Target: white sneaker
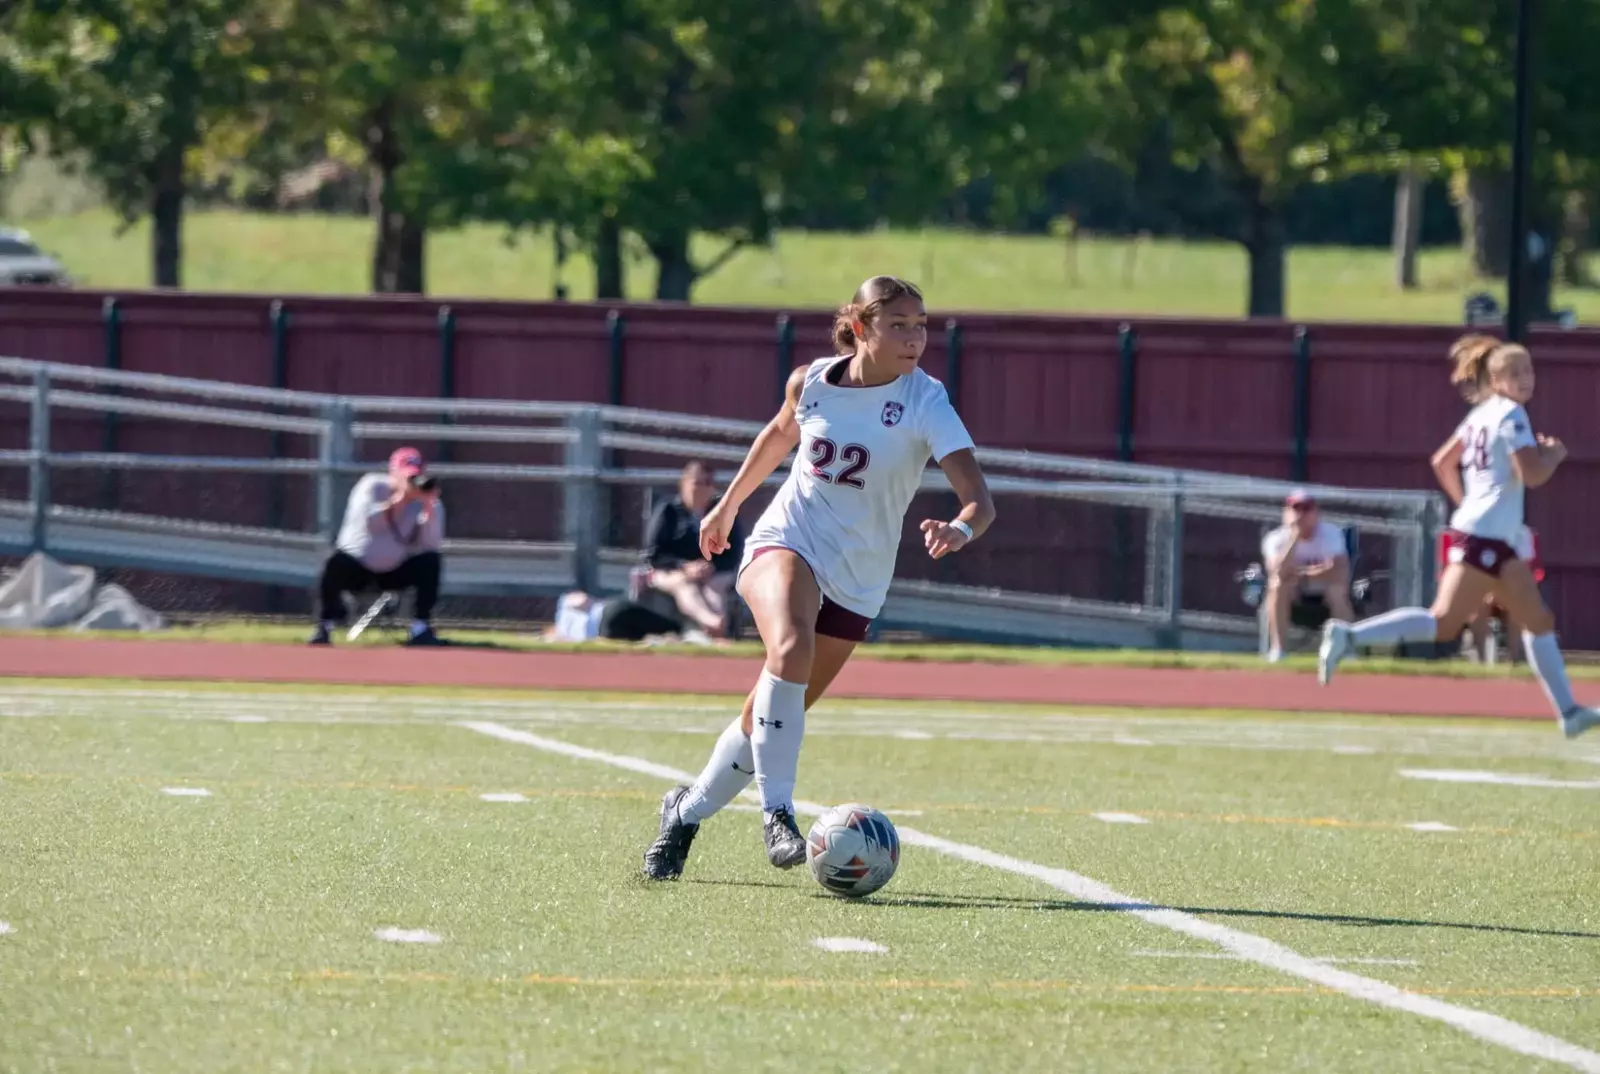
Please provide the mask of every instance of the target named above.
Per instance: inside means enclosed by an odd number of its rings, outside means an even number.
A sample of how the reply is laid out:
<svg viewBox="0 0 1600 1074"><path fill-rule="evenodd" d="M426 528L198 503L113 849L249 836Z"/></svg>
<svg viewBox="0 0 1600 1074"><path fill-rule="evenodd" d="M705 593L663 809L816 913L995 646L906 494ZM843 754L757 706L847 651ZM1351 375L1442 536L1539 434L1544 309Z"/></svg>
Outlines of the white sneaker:
<svg viewBox="0 0 1600 1074"><path fill-rule="evenodd" d="M1329 620L1325 626L1318 656L1318 679L1320 684L1326 686L1331 679L1334 671L1338 664L1351 653L1352 648L1350 624L1336 620Z"/></svg>
<svg viewBox="0 0 1600 1074"><path fill-rule="evenodd" d="M1579 706L1561 715L1560 721L1563 732L1566 738L1571 739L1575 738L1587 730L1600 725L1600 713L1591 708Z"/></svg>
<svg viewBox="0 0 1600 1074"><path fill-rule="evenodd" d="M1275 664L1280 662L1283 658L1283 653L1280 648L1274 647L1269 649L1265 656L1265 662L1269 664Z"/></svg>

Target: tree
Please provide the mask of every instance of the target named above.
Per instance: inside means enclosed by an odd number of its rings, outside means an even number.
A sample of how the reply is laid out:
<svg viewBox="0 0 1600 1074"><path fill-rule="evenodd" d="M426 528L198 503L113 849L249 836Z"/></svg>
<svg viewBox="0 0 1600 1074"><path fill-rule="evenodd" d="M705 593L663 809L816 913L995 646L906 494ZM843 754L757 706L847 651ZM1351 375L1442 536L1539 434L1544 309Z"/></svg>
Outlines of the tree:
<svg viewBox="0 0 1600 1074"><path fill-rule="evenodd" d="M1453 174L1467 255L1479 276L1504 278L1510 255L1510 147L1514 110L1514 13L1510 5L1483 5L1467 0L1441 0L1409 10L1406 33L1409 52L1396 71L1399 79L1389 124L1397 142ZM1535 73L1533 187L1529 195L1530 227L1561 246L1568 278L1582 276L1578 258L1588 225L1582 204L1600 181L1600 91L1591 75L1588 44L1600 31L1600 12L1591 4L1540 4L1544 18L1534 34ZM1548 305L1548 273L1535 274L1536 293L1530 297L1536 309Z"/></svg>
<svg viewBox="0 0 1600 1074"><path fill-rule="evenodd" d="M48 114L38 118L56 155L81 162L103 187L111 204L129 225L147 214L152 218L152 280L157 287L177 287L181 281L181 225L192 158L212 127L238 111L263 70L250 56L252 6L242 0L41 0L12 7L4 14L13 78L49 85Z"/></svg>
<svg viewBox="0 0 1600 1074"><path fill-rule="evenodd" d="M1335 174L1343 155L1370 152L1382 143L1388 127L1382 97L1393 91L1389 81L1404 45L1391 34L1396 14L1378 0L1206 0L1160 11L1135 34L1123 82L1133 117L1121 153L1132 165L1154 128L1180 164L1214 163L1243 210L1238 223L1219 236L1242 243L1249 259L1248 314L1281 318L1285 309L1286 234L1282 214L1287 197L1298 184Z"/></svg>

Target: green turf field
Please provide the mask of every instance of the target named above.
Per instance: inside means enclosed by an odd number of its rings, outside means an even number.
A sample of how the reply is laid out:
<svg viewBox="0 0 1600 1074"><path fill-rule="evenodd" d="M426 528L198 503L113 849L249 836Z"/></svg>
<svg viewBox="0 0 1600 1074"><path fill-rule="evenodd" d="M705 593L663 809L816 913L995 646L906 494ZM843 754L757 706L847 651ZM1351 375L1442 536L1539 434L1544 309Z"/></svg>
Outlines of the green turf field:
<svg viewBox="0 0 1600 1074"><path fill-rule="evenodd" d="M730 711L717 701L397 691L143 688L0 683L0 1071L611 1071L1516 1070L1600 1069L1600 743L1567 743L1543 724L1089 713L827 702L811 718L798 793L813 802L868 801L893 815L906 842L899 876L876 898L852 903L824 896L805 874L766 866L755 814L732 810L704 827L683 882L651 887L634 877L672 769L695 770ZM1413 770L1522 774L1532 785L1432 781L1402 775ZM826 953L817 938L871 940L882 953ZM1487 1012L1487 1041L1449 1023ZM389 942L384 929L425 930L435 942Z"/></svg>
<svg viewBox="0 0 1600 1074"><path fill-rule="evenodd" d="M744 250L694 290L696 303L806 309L833 309L850 294L867 268L917 279L934 309L957 311L1032 311L1238 317L1246 310L1247 265L1243 249L1235 244L1086 239L1072 262L1061 239L959 232L883 230L866 234L781 233L770 247ZM287 294L362 294L370 288L371 223L361 218L195 211L184 222L184 286L193 290ZM1307 320L1419 321L1460 323L1464 296L1480 289L1503 294L1503 286L1471 279L1459 250L1425 250L1418 263L1422 289L1407 293L1394 288L1391 260L1386 250L1306 247L1291 251L1288 270L1288 315ZM554 244L547 233L530 233L509 244L501 228L477 225L429 235L427 255L428 291L438 296L549 299L554 288ZM148 223L121 232L111 213L90 211L19 221L66 264L83 286L144 288L150 284ZM635 257L626 266L629 296L648 299L655 291L654 261ZM1600 291L1557 291L1556 306L1575 308L1581 321L1600 320ZM564 276L574 300L593 297L593 271L585 258L569 261ZM707 263L722 249L721 240L707 236L697 243L697 259Z"/></svg>

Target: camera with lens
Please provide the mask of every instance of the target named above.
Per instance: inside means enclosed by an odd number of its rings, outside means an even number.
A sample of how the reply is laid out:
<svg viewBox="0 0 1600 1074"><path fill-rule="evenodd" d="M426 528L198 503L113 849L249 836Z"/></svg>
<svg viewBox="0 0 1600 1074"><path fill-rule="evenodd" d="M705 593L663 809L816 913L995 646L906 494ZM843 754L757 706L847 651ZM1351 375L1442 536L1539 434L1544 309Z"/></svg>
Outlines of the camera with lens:
<svg viewBox="0 0 1600 1074"><path fill-rule="evenodd" d="M424 474L414 474L409 479L410 486L420 492L427 493L436 493L439 487L438 479L432 475Z"/></svg>

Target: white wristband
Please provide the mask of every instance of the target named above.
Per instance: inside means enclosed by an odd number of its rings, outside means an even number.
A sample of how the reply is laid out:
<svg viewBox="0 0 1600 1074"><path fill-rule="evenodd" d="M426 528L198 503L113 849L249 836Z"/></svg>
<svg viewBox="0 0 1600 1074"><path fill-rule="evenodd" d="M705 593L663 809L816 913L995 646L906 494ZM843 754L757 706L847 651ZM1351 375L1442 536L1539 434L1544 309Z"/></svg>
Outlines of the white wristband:
<svg viewBox="0 0 1600 1074"><path fill-rule="evenodd" d="M962 533L969 542L973 539L973 532L970 526L964 521L958 519L950 521L947 525L952 528Z"/></svg>

